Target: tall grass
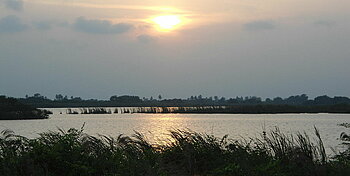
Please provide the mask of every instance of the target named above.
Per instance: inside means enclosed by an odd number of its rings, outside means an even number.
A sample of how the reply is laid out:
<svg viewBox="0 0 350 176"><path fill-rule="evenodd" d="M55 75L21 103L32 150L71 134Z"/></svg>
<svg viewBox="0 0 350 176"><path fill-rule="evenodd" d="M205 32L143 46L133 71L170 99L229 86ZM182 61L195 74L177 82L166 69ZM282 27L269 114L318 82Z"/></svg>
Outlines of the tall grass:
<svg viewBox="0 0 350 176"><path fill-rule="evenodd" d="M201 106L197 107L144 107L124 108L116 108L114 112L116 113L121 112L122 114L127 113L172 113L211 113L224 112L226 108L223 106Z"/></svg>
<svg viewBox="0 0 350 176"><path fill-rule="evenodd" d="M47 175L54 176L58 175L111 176L164 176L168 175L185 176L203 175L212 176L244 176L279 175L283 176L304 175L350 175L350 157L344 153L333 158L327 158L319 131L315 128L316 140L312 140L306 133L300 133L293 135L286 135L277 128L257 138L238 140L229 139L227 135L221 138L203 133L199 133L189 130L174 130L169 132L169 138L167 144L159 145L150 143L145 136L137 132L131 136L120 135L116 137L104 136L93 136L85 134L82 129L74 129L53 131L39 134L39 138L29 139L16 135L9 130L1 132L0 139L0 175L5 176L28 175Z"/></svg>
<svg viewBox="0 0 350 176"><path fill-rule="evenodd" d="M79 111L73 110L70 108L69 108L66 110L66 114L80 114L77 112Z"/></svg>
<svg viewBox="0 0 350 176"><path fill-rule="evenodd" d="M104 108L100 107L97 107L93 108L82 108L78 109L80 110L80 114L112 114L112 111L109 109ZM66 114L79 114L79 112L76 110L74 110L70 108L69 107L66 111Z"/></svg>
<svg viewBox="0 0 350 176"><path fill-rule="evenodd" d="M80 110L82 115L83 114L112 114L112 111L109 109L98 107L94 108L81 108Z"/></svg>

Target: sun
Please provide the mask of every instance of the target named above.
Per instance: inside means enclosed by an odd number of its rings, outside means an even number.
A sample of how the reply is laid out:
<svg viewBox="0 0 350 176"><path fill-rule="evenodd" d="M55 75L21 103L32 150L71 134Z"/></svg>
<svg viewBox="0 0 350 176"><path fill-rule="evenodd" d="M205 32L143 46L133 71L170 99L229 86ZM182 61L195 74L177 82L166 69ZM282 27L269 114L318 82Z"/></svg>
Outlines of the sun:
<svg viewBox="0 0 350 176"><path fill-rule="evenodd" d="M152 21L156 24L158 25L159 30L166 31L172 30L179 26L182 22L182 20L179 16L173 15L167 15L163 16L158 16L153 18Z"/></svg>

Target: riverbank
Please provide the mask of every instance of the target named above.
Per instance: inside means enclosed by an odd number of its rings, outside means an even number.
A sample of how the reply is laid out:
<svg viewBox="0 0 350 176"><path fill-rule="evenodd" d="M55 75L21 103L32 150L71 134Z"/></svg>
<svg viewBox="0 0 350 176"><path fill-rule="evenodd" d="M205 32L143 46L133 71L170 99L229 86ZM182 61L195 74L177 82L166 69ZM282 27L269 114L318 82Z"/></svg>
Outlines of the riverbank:
<svg viewBox="0 0 350 176"><path fill-rule="evenodd" d="M243 176L278 175L284 176L303 175L350 175L350 150L331 157L326 156L321 136L318 131L311 137L306 134L286 135L278 129L263 133L260 138L241 140L230 139L226 136L219 138L206 134L185 130L174 130L169 132L169 139L165 144L159 145L150 143L142 134L136 133L131 136L120 135L115 138L104 136L95 137L85 134L83 130L71 129L67 131L62 130L55 132L42 133L39 138L29 139L15 135L10 131L4 131L0 137L0 174L5 176L28 175L83 175L88 176L119 175L128 176L149 175L160 176L173 175L190 176L194 175L213 176L239 175Z"/></svg>

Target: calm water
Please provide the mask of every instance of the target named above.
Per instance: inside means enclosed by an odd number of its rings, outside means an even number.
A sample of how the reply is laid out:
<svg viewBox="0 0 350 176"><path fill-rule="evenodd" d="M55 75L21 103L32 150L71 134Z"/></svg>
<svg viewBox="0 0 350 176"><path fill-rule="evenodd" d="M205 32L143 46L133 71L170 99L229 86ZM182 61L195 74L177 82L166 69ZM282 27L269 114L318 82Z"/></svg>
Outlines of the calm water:
<svg viewBox="0 0 350 176"><path fill-rule="evenodd" d="M36 137L38 133L50 130L57 130L57 128L69 129L70 128L81 128L85 122L85 132L92 135L101 134L115 136L122 134L131 135L134 130L145 134L151 141L155 141L166 138L169 130L174 129L190 129L199 132L209 133L219 137L228 134L230 138L240 139L243 137L259 137L265 125L266 130L273 129L277 126L283 131L289 133L294 133L298 131L305 131L313 137L315 125L320 131L328 152L330 152L331 147L337 150L344 148L338 139L341 132L346 132L350 133L350 129L336 125L342 123L350 123L350 114L295 114L243 115L221 114L209 114L205 115L201 114L121 114L87 115L65 115L66 109L50 109L54 114L50 116L50 119L44 120L6 121L0 121L0 130L9 129L13 130L17 134L29 137Z"/></svg>

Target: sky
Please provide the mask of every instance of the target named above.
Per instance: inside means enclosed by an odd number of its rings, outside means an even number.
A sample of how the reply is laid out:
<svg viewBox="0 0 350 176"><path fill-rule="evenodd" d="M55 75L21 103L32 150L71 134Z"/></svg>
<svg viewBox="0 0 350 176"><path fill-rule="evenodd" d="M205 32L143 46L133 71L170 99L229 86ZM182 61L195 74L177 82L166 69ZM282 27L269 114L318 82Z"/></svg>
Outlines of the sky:
<svg viewBox="0 0 350 176"><path fill-rule="evenodd" d="M350 96L350 0L177 0L54 0L0 0L0 94L16 97L22 97L36 93L51 97L57 94L71 95L86 98L108 99L112 95L138 95L142 97L156 96L160 94L165 98L184 98L193 95L234 97L238 96L285 97L304 93L312 97L319 95L342 96ZM172 21L169 16L179 20L166 29L161 27ZM166 21L158 22L159 16Z"/></svg>

